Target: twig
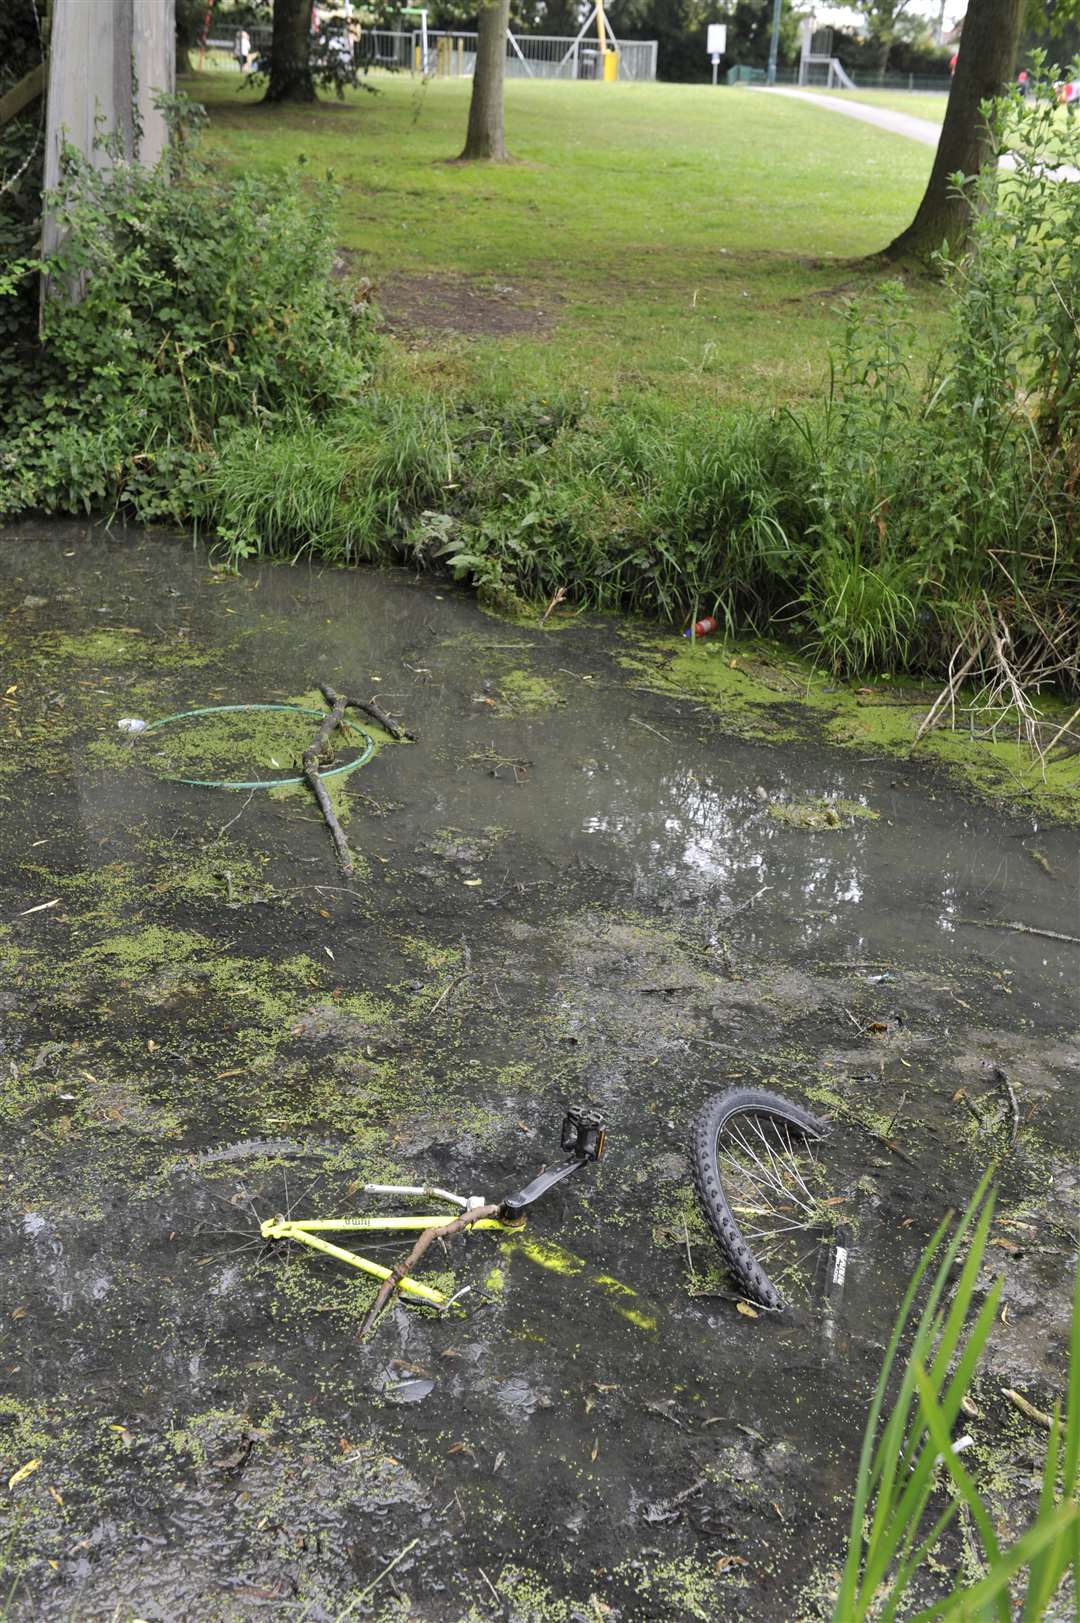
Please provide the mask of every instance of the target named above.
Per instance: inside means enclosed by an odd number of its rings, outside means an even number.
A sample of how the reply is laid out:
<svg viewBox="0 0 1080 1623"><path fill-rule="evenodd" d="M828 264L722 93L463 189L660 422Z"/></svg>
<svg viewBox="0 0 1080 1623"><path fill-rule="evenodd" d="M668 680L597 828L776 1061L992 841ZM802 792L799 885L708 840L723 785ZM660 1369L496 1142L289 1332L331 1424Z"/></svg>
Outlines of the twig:
<svg viewBox="0 0 1080 1623"><path fill-rule="evenodd" d="M1001 1389L1004 1397L1024 1416L1048 1430L1052 1429L1053 1421L1050 1415L1038 1409L1019 1393L1012 1389Z"/></svg>
<svg viewBox="0 0 1080 1623"><path fill-rule="evenodd" d="M670 738L660 732L649 724L634 716L630 716L630 721L648 731L669 744L672 742Z"/></svg>
<svg viewBox="0 0 1080 1623"><path fill-rule="evenodd" d="M670 1498L668 1503L671 1508L680 1506L697 1493L708 1483L708 1477L703 1475L688 1487Z"/></svg>
<svg viewBox="0 0 1080 1623"><path fill-rule="evenodd" d="M497 1605L502 1606L503 1603L495 1587L482 1567L478 1567L478 1571L491 1592Z"/></svg>
<svg viewBox="0 0 1080 1623"><path fill-rule="evenodd" d="M424 1230L406 1258L394 1267L388 1279L383 1283L362 1325L358 1339L364 1340L404 1278L410 1274L435 1238L447 1238L479 1220L495 1217L501 1208L496 1204L487 1204L473 1208L447 1224L438 1224Z"/></svg>
<svg viewBox="0 0 1080 1623"><path fill-rule="evenodd" d="M326 700L334 707L340 698L344 706L358 710L370 717L397 741L416 741L416 735L395 723L381 707L375 698L365 702L351 695L340 695L328 684L320 683L320 690Z"/></svg>
<svg viewBox="0 0 1080 1623"><path fill-rule="evenodd" d="M1018 1100L1014 1089L1005 1071L999 1066L993 1066L993 1078L1003 1089L1006 1093L1011 1113L1012 1127L1007 1148L1011 1150L1015 1144L1019 1133L1020 1125L1020 1113Z"/></svg>
<svg viewBox="0 0 1080 1623"><path fill-rule="evenodd" d="M907 1096L906 1091L902 1092L893 1116L889 1123L884 1136L885 1139L889 1139L898 1120L900 1119L903 1108L906 1102Z"/></svg>
<svg viewBox="0 0 1080 1623"><path fill-rule="evenodd" d="M429 1019L441 1006L443 1002L467 980L473 978L474 972L466 971L455 977L451 980L427 1013Z"/></svg>
<svg viewBox="0 0 1080 1623"><path fill-rule="evenodd" d="M1039 761L1045 764L1050 752L1056 745L1065 733L1069 732L1073 724L1080 716L1080 707L1078 707L1059 728L1045 748L1039 752Z"/></svg>
<svg viewBox="0 0 1080 1623"><path fill-rule="evenodd" d="M318 763L330 734L342 722L348 700L343 696L334 695L331 709L324 718L315 738L302 755L303 776L311 788L335 844L343 876L351 877L354 871L353 860L344 835L319 772Z"/></svg>
<svg viewBox="0 0 1080 1623"><path fill-rule="evenodd" d="M684 1235L688 1267L691 1277L696 1279L696 1272L692 1260L687 1220L684 1215L683 1221Z"/></svg>
<svg viewBox="0 0 1080 1623"><path fill-rule="evenodd" d="M214 840L220 839L225 832L242 816L247 807L250 803L256 791L252 789L238 812L224 825L219 830Z"/></svg>
<svg viewBox="0 0 1080 1623"><path fill-rule="evenodd" d="M555 608L557 606L564 601L567 595L565 588L561 586L556 588L549 601L539 623L543 626Z"/></svg>
<svg viewBox="0 0 1080 1623"><path fill-rule="evenodd" d="M766 893L772 888L767 885L761 887L749 898L731 911L728 915L729 920L736 917L748 909Z"/></svg>
<svg viewBox="0 0 1080 1623"><path fill-rule="evenodd" d="M960 649L955 650L950 660L949 676L945 687L934 702L917 731L911 746L912 751L935 722L946 703L955 706L955 699L963 680L975 664L982 650L985 640L985 633L974 646L973 650L959 670L954 671L954 664Z"/></svg>
<svg viewBox="0 0 1080 1623"><path fill-rule="evenodd" d="M1023 922L990 920L959 919L954 922L960 925L1002 929L1060 941L1071 944L1080 945L1080 937L1028 925Z"/></svg>
<svg viewBox="0 0 1080 1623"><path fill-rule="evenodd" d="M684 1429L684 1422L660 1403L645 1400L642 1405L645 1410L665 1419L680 1429Z"/></svg>
<svg viewBox="0 0 1080 1623"><path fill-rule="evenodd" d="M388 1575L420 1541L417 1536L399 1552L378 1575L356 1598L355 1604L362 1603Z"/></svg>

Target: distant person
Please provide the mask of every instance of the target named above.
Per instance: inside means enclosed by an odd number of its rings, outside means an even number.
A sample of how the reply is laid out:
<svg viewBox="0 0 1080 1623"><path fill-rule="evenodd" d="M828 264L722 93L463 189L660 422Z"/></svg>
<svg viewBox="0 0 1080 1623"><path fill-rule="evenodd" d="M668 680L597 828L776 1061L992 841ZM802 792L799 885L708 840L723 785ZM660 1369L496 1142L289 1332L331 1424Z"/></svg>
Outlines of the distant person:
<svg viewBox="0 0 1080 1623"><path fill-rule="evenodd" d="M240 28L235 35L233 54L240 72L246 72L248 61L251 55L251 45L250 38L246 30Z"/></svg>
<svg viewBox="0 0 1080 1623"><path fill-rule="evenodd" d="M958 50L950 57L948 65L949 67L950 77L954 76L958 59Z"/></svg>
<svg viewBox="0 0 1080 1623"><path fill-rule="evenodd" d="M1027 70L1021 70L1018 74L1017 81L1018 86L1021 96L1026 98L1029 92L1030 82Z"/></svg>

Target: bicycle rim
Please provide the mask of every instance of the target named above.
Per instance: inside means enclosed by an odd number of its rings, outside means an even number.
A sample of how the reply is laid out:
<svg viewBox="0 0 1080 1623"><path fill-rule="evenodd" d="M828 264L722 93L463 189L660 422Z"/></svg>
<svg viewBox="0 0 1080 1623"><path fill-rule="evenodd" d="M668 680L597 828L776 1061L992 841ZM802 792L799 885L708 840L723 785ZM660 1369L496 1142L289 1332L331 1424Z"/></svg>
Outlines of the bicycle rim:
<svg viewBox="0 0 1080 1623"><path fill-rule="evenodd" d="M717 1168L729 1210L747 1247L783 1302L799 1305L818 1298L826 1288L831 1266L836 1215L843 1200L831 1196L816 1145L788 1122L767 1112L748 1110L733 1115L716 1131L715 1148Z"/></svg>

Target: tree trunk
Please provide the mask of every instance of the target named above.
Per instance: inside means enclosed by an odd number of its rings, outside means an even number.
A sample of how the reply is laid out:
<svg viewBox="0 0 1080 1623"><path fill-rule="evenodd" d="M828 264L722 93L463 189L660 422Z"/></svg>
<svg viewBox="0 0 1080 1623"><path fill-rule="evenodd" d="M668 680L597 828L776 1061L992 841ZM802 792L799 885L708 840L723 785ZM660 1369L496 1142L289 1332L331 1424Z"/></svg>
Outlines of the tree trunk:
<svg viewBox="0 0 1080 1623"><path fill-rule="evenodd" d="M891 39L879 41L879 53L877 69L877 76L880 83L884 84L892 43Z"/></svg>
<svg viewBox="0 0 1080 1623"><path fill-rule="evenodd" d="M890 259L916 258L926 260L947 241L952 249L965 238L969 227L969 205L954 189L952 175L974 176L992 155L992 142L979 111L981 100L997 97L1012 79L1019 36L1025 9L1025 0L970 0L962 29L958 58L941 134L927 189L913 221L883 252Z"/></svg>
<svg viewBox="0 0 1080 1623"><path fill-rule="evenodd" d="M479 12L479 32L476 63L473 81L466 142L460 159L505 161L508 157L504 140L504 80L507 32L509 21L510 0L486 0Z"/></svg>
<svg viewBox="0 0 1080 1623"><path fill-rule="evenodd" d="M273 0L273 26L269 83L264 100L269 103L290 102L311 102L317 100L310 62L311 0Z"/></svg>

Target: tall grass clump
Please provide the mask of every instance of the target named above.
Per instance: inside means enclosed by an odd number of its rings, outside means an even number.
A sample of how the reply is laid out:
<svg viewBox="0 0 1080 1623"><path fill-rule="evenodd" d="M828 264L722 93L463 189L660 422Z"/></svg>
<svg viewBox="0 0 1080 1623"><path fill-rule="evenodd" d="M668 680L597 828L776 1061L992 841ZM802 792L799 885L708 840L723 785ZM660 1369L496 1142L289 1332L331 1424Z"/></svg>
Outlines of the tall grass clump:
<svg viewBox="0 0 1080 1623"><path fill-rule="evenodd" d="M866 1428L853 1499L847 1554L831 1615L833 1623L892 1623L896 1618L922 1623L941 1618L994 1623L1038 1623L1069 1572L1076 1583L1080 1570L1080 1265L1076 1270L1065 1412L1054 1406L1037 1513L1021 1538L1003 1548L976 1484L953 1447L952 1432L999 1308L1000 1279L983 1296L978 1287L995 1203L985 1180L950 1236L946 1218L928 1244L904 1298L880 1372ZM953 1520L968 1515L981 1549L982 1576L927 1604L927 1570ZM902 1366L898 1352L905 1337L911 1343ZM926 1285L921 1310L915 1304Z"/></svg>
<svg viewBox="0 0 1080 1623"><path fill-rule="evenodd" d="M601 608L630 608L670 621L679 620L695 601L706 599L732 625L763 621L790 595L799 576L799 534L807 513L798 493L807 485L803 445L785 418L733 414L719 419L706 407L677 413L673 407L651 402L612 406L601 416L587 410L564 422L553 439L516 458L484 465L474 480L467 460L462 475L466 497L455 513L446 555L458 575L468 574L492 593L509 588L531 598L547 597L560 586L571 599Z"/></svg>
<svg viewBox="0 0 1080 1623"><path fill-rule="evenodd" d="M199 500L213 515L218 541L234 565L251 556L282 553L295 559L309 551L336 565L374 560L401 546L413 514L431 508L441 499L448 481L448 437L444 409L438 401L376 392L320 423L301 417L295 423L248 427L230 436L206 471Z"/></svg>
<svg viewBox="0 0 1080 1623"><path fill-rule="evenodd" d="M122 506L138 518L186 521L197 512L200 483L221 442L239 427L302 414L309 423L357 395L365 382L372 345L370 318L332 278L334 189L330 181L301 184L301 176L214 175L193 149L202 110L181 98L164 98L173 136L168 152L154 169L127 160L106 141L100 167L67 147L59 189L44 203L60 227L60 246L45 262L30 256L0 262L0 304L17 330L0 359L0 516L28 508L74 511Z"/></svg>

